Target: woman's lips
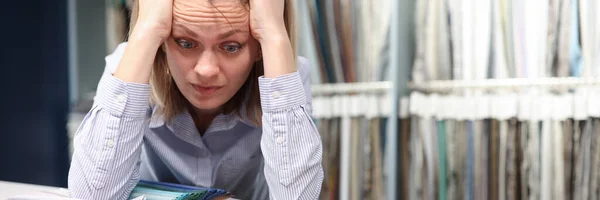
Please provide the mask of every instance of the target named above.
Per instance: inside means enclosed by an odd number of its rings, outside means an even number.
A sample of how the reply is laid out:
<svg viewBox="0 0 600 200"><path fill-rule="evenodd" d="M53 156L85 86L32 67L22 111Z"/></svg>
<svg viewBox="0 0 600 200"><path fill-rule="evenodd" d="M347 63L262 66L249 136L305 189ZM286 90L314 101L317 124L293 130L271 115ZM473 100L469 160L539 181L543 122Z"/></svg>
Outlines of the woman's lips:
<svg viewBox="0 0 600 200"><path fill-rule="evenodd" d="M214 94L221 88L223 87L219 86L205 86L193 85L197 92L198 91L201 95L205 96L209 96Z"/></svg>

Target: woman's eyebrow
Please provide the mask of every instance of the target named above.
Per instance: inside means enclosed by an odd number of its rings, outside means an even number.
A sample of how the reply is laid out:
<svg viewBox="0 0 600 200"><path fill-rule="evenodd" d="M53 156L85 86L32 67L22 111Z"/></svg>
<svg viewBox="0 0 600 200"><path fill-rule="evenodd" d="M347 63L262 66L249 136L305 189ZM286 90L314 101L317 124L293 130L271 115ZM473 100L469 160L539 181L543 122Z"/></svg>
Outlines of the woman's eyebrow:
<svg viewBox="0 0 600 200"><path fill-rule="evenodd" d="M188 28L187 27L177 23L173 23L173 28L174 26L173 30L177 29L181 29L182 30L187 34L193 37L198 37L198 35L193 31Z"/></svg>
<svg viewBox="0 0 600 200"><path fill-rule="evenodd" d="M221 39L225 39L230 37L236 33L241 32L245 32L247 31L243 31L239 29L234 29L229 31L228 31L219 35L218 38Z"/></svg>

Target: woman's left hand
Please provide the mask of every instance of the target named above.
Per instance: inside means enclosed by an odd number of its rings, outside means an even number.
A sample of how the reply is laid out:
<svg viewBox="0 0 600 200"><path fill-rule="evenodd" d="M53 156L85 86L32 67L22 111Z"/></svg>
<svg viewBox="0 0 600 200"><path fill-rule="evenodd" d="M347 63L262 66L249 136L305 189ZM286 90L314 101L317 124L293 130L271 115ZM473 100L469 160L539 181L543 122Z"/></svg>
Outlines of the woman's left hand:
<svg viewBox="0 0 600 200"><path fill-rule="evenodd" d="M285 27L284 16L284 12L285 0L249 0L250 4L250 29L253 36L262 44L269 41L275 41L284 39L288 39L288 34Z"/></svg>
<svg viewBox="0 0 600 200"><path fill-rule="evenodd" d="M297 70L292 44L285 26L284 14L285 4L292 2L287 0L250 0L250 29L253 37L257 39L261 46L262 58L265 78L273 78L294 72Z"/></svg>

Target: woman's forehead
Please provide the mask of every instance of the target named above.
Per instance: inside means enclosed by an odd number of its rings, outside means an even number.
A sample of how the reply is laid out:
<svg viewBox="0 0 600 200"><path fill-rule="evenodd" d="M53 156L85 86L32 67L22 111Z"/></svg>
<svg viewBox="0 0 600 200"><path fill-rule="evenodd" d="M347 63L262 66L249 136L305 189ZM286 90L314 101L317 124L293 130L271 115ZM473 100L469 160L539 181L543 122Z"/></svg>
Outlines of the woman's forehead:
<svg viewBox="0 0 600 200"><path fill-rule="evenodd" d="M185 24L200 25L213 25L224 24L228 26L237 25L248 25L249 13L246 5L242 4L240 0L174 0L173 13L174 22L175 21Z"/></svg>

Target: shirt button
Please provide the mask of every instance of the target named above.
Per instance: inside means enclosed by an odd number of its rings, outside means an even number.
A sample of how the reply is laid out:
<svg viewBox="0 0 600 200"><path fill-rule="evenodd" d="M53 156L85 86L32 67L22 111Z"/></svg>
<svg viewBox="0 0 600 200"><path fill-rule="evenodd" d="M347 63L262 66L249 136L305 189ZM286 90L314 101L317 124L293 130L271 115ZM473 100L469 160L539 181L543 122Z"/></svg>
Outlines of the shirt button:
<svg viewBox="0 0 600 200"><path fill-rule="evenodd" d="M116 99L118 103L122 104L125 103L126 99L126 96L122 94L118 95L117 95Z"/></svg>
<svg viewBox="0 0 600 200"><path fill-rule="evenodd" d="M272 96L276 99L278 99L281 95L282 94L278 91L276 91L272 93Z"/></svg>
<svg viewBox="0 0 600 200"><path fill-rule="evenodd" d="M283 144L285 140L284 137L280 136L279 135L276 139L276 142L279 144Z"/></svg>
<svg viewBox="0 0 600 200"><path fill-rule="evenodd" d="M111 139L107 140L107 141L106 145L110 148L114 147L114 140Z"/></svg>

